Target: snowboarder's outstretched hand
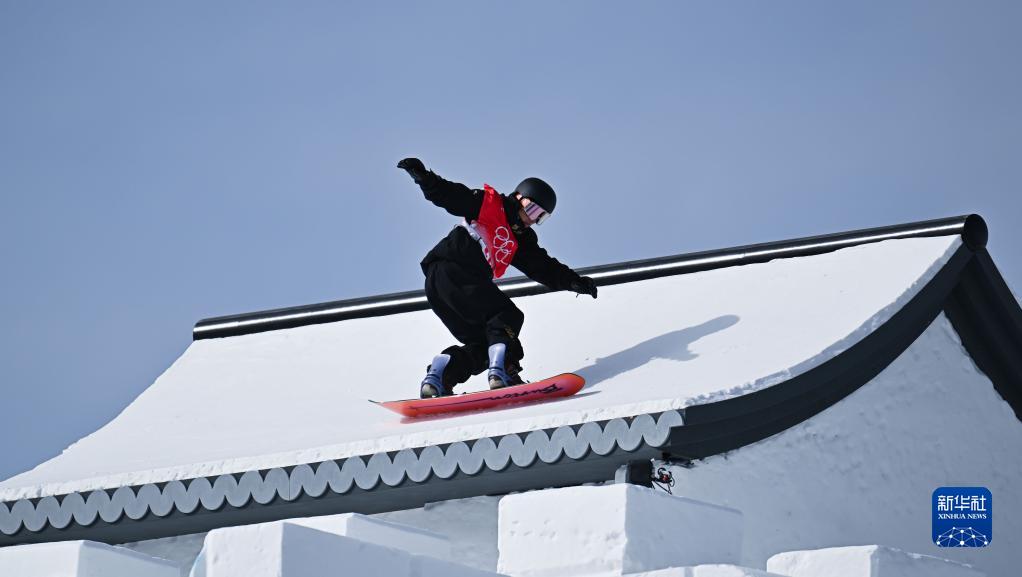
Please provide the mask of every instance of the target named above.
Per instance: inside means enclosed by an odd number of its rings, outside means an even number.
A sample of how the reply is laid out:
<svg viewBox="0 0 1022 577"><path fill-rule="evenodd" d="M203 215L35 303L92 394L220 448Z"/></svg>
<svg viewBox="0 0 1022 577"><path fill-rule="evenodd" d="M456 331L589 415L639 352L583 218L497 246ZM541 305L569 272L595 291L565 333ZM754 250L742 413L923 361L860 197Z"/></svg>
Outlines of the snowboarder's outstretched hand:
<svg viewBox="0 0 1022 577"><path fill-rule="evenodd" d="M405 158L398 163L397 167L407 171L409 175L415 182L415 183L420 185L427 181L432 174L431 172L427 170L422 161L417 158Z"/></svg>
<svg viewBox="0 0 1022 577"><path fill-rule="evenodd" d="M590 277L582 276L577 280L571 282L570 290L580 294L587 294L593 298L597 298L597 287L594 280Z"/></svg>

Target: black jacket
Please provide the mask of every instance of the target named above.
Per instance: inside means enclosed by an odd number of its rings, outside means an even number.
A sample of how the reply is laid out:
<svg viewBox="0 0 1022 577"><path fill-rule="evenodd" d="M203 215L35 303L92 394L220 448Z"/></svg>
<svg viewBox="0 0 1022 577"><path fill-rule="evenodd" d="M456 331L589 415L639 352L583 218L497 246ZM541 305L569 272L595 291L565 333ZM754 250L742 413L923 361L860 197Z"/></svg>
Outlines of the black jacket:
<svg viewBox="0 0 1022 577"><path fill-rule="evenodd" d="M539 246L536 232L521 222L519 214L520 205L515 198L501 195L504 203L505 215L519 244L511 264L530 278L554 290L568 290L573 282L579 280L580 276L570 268L549 255L546 250ZM420 263L425 274L431 264L438 261L451 261L463 266L466 270L479 275L480 279L492 279L493 272L486 260L479 244L463 227L457 226L432 249ZM482 206L484 191L480 189L471 189L463 184L448 181L431 173L431 177L424 180L420 185L426 199L455 216L463 217L471 221L477 219Z"/></svg>

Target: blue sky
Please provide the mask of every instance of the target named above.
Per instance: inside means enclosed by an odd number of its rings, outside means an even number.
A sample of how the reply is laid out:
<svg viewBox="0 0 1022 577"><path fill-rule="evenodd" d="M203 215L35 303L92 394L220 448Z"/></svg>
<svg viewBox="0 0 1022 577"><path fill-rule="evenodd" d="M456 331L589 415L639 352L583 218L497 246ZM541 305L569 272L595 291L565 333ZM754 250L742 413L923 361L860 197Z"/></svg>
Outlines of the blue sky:
<svg viewBox="0 0 1022 577"><path fill-rule="evenodd" d="M189 345L192 323L204 317L420 288L419 260L454 220L428 203L395 163L413 155L449 179L510 191L525 176L542 176L559 190L558 212L539 232L550 253L576 267L976 212L991 224L990 251L1017 293L1022 285L1019 220L1022 215L1022 35L1022 4L1009 2L395 2L7 2L0 2L0 256L3 262L0 390L3 394L0 479L32 467L113 418ZM413 391L421 375L400 375Z"/></svg>

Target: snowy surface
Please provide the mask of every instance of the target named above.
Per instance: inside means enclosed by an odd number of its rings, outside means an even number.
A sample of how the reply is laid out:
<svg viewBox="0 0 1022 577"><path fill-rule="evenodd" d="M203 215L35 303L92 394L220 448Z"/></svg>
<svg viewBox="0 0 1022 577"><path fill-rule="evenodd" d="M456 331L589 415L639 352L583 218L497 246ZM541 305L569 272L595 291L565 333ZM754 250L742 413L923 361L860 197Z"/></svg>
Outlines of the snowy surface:
<svg viewBox="0 0 1022 577"><path fill-rule="evenodd" d="M451 500L427 504L423 507L377 514L372 517L384 520L417 527L442 534L449 538L450 545L450 555L447 560L489 571L496 571L498 560L498 509L501 496L484 496L472 498Z"/></svg>
<svg viewBox="0 0 1022 577"><path fill-rule="evenodd" d="M453 340L429 310L193 343L158 380L110 423L29 472L0 483L0 501L293 465L662 411L739 395L780 382L830 359L883 323L934 274L961 242L957 236L892 240L849 248L832 253L604 287L597 301L562 292L515 299L526 315L524 330L526 376L534 379L572 370L587 378L587 388L571 399L460 416L403 423L400 417L366 401L414 397L427 361ZM486 386L479 378L467 390Z"/></svg>
<svg viewBox="0 0 1022 577"><path fill-rule="evenodd" d="M206 533L196 533L120 544L116 545L145 555L169 561L181 567L181 577L188 577L189 569L202 548Z"/></svg>
<svg viewBox="0 0 1022 577"><path fill-rule="evenodd" d="M394 547L384 546L306 526L300 522L280 521L275 522L217 529L206 535L203 549L192 567L190 577L319 577L325 575L385 575L389 577L483 577L495 574L425 556L414 555Z"/></svg>
<svg viewBox="0 0 1022 577"><path fill-rule="evenodd" d="M377 514L370 516L348 514L288 519L290 523L324 529L328 532L399 549L411 553L429 556L491 572L496 571L498 557L497 542L498 495L429 503L424 507ZM146 540L118 545L150 556L172 561L183 568L182 575L186 577L203 546L207 532L180 536Z"/></svg>
<svg viewBox="0 0 1022 577"><path fill-rule="evenodd" d="M872 545L868 546L830 548L818 550L785 552L771 557L767 565L770 571L794 577L984 577L984 574L965 565L941 558L911 553L892 548Z"/></svg>
<svg viewBox="0 0 1022 577"><path fill-rule="evenodd" d="M714 564L689 567L673 568L635 574L631 574L627 577L786 577L779 574L733 565ZM830 577L822 574L814 577Z"/></svg>
<svg viewBox="0 0 1022 577"><path fill-rule="evenodd" d="M742 536L742 515L739 511L680 497L629 484L574 487L530 492L504 497L499 504L499 572L520 577L558 577L626 574L709 563L734 563L740 556Z"/></svg>
<svg viewBox="0 0 1022 577"><path fill-rule="evenodd" d="M311 517L290 520L291 523L309 527L379 545L397 548L413 554L435 557L445 560L451 558L451 546L448 538L435 532L374 518L359 514L345 514Z"/></svg>
<svg viewBox="0 0 1022 577"><path fill-rule="evenodd" d="M179 568L175 564L121 548L89 541L68 541L55 543L46 543L0 548L0 575L7 577L179 577Z"/></svg>
<svg viewBox="0 0 1022 577"><path fill-rule="evenodd" d="M673 493L740 509L746 518L742 566L763 567L770 556L785 551L874 543L965 562L992 576L1018 575L1022 556L1022 424L967 355L949 321L941 314L904 353L870 382L845 399L803 423L763 441L698 463L693 469L672 468L677 483ZM978 486L988 487L994 498L994 529L990 546L981 549L938 548L931 541L931 493L939 486Z"/></svg>

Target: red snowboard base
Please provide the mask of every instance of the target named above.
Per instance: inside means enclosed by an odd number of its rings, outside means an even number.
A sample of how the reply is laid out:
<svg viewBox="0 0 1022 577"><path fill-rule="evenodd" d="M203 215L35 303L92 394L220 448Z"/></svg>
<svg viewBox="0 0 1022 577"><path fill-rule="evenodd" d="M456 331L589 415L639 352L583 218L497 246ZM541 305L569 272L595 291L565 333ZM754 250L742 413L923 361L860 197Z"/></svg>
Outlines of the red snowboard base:
<svg viewBox="0 0 1022 577"><path fill-rule="evenodd" d="M585 381L581 376L571 373L565 373L544 380L492 390L423 399L413 399L383 402L371 401L406 417L420 417L439 414L487 409L520 403L530 403L555 398L573 395L583 388Z"/></svg>

